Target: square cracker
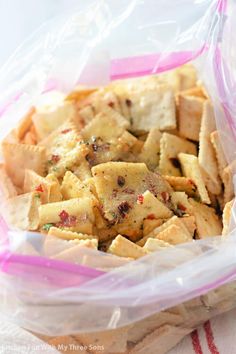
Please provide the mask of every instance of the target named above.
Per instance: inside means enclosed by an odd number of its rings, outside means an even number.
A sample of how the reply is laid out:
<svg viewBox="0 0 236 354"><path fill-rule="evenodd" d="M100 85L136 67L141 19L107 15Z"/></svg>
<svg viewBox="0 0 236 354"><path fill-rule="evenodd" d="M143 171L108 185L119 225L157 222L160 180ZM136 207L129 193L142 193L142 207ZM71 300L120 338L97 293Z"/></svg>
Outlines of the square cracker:
<svg viewBox="0 0 236 354"><path fill-rule="evenodd" d="M30 169L34 171L40 175L43 175L45 170L46 156L46 152L45 148L39 146L19 144L3 143L2 148L7 173L11 178L14 184L18 187L22 187L24 182L25 169Z"/></svg>
<svg viewBox="0 0 236 354"><path fill-rule="evenodd" d="M156 82L155 88L153 85L143 84L145 85L140 84L130 89L128 85L121 91L117 94L121 103L121 106L127 106L128 111L122 113L130 120L131 124L130 130L133 132L145 132L150 131L151 128L156 128L163 130L176 129L175 103L173 91L172 89L165 85L160 85Z"/></svg>
<svg viewBox="0 0 236 354"><path fill-rule="evenodd" d="M217 236L221 235L222 231L222 225L221 220L218 215L216 215L215 209L212 208L201 203L199 203L192 199L190 199L190 203L193 207L193 212L192 212L195 217L197 229L197 235L200 239L209 237L213 236Z"/></svg>
<svg viewBox="0 0 236 354"><path fill-rule="evenodd" d="M227 166L227 162L222 146L220 138L220 133L219 131L215 131L210 134L210 138L212 143L215 150L218 166L219 175L223 181L223 171Z"/></svg>
<svg viewBox="0 0 236 354"><path fill-rule="evenodd" d="M130 258L137 259L146 255L147 251L142 248L124 237L120 235L118 235L112 242L108 249L108 252L121 257L126 257Z"/></svg>
<svg viewBox="0 0 236 354"><path fill-rule="evenodd" d="M217 161L215 151L210 139L210 134L215 131L216 127L215 122L215 118L213 108L209 100L204 103L203 112L200 131L199 152L198 158L201 169L203 173L203 178L209 191L214 194L217 195L221 193L221 181L219 177L218 170Z"/></svg>
<svg viewBox="0 0 236 354"><path fill-rule="evenodd" d="M3 205L3 215L7 222L11 225L17 228L24 230L37 230L39 226L39 220L38 209L40 205L40 200L37 196L37 193L33 192L31 193L24 194L8 199Z"/></svg>
<svg viewBox="0 0 236 354"><path fill-rule="evenodd" d="M178 155L180 152L195 155L197 154L197 150L196 145L182 138L172 135L168 133L163 133L163 134L160 140L160 156L159 169L162 174L166 175L181 176L180 166L178 162Z"/></svg>
<svg viewBox="0 0 236 354"><path fill-rule="evenodd" d="M223 228L222 235L227 235L229 231L231 215L232 208L234 203L234 199L226 203L224 208L223 211L223 217L222 215L223 223Z"/></svg>
<svg viewBox="0 0 236 354"><path fill-rule="evenodd" d="M176 216L172 216L171 218L164 223L153 230L147 235L137 242L137 245L142 246L140 247L144 246L148 238L158 238L157 236L162 232L166 230L169 227L173 225L178 227L178 229L182 229L181 234L184 233L184 240L186 237L187 236L189 240L192 240L192 236L188 229L183 221L184 218L180 218ZM167 242L169 241L162 239Z"/></svg>
<svg viewBox="0 0 236 354"><path fill-rule="evenodd" d="M183 243L192 241L192 238L189 237L189 233L187 229L184 224L182 225L173 225L175 224L168 226L167 228L157 234L155 238L156 238L163 241L173 245L175 245Z"/></svg>
<svg viewBox="0 0 236 354"><path fill-rule="evenodd" d="M184 175L192 180L197 187L198 193L200 198L203 203L210 204L211 202L206 188L205 185L201 171L198 160L196 156L183 153L180 153L178 156L180 161L183 172Z"/></svg>
<svg viewBox="0 0 236 354"><path fill-rule="evenodd" d="M164 177L166 180L175 191L184 192L189 196L191 196L193 197L198 195L197 188L197 187L193 181L192 179L186 177L172 176L164 176Z"/></svg>
<svg viewBox="0 0 236 354"><path fill-rule="evenodd" d="M155 128L152 128L149 133L145 142L141 150L141 152L139 156L139 161L142 162L146 163L147 167L151 170L155 169L159 163L160 155L160 140L162 135L159 130L159 129Z"/></svg>
<svg viewBox="0 0 236 354"><path fill-rule="evenodd" d="M144 249L149 252L153 252L163 250L166 248L171 247L171 244L160 239L157 239L149 238L146 242L142 249Z"/></svg>
<svg viewBox="0 0 236 354"><path fill-rule="evenodd" d="M179 115L178 119L179 131L180 135L184 137L195 141L199 141L199 134L200 130L201 120L203 109L204 99L200 97L192 96L188 96L180 94L178 98L179 104Z"/></svg>
<svg viewBox="0 0 236 354"><path fill-rule="evenodd" d="M0 164L0 189L3 193L3 196L7 199L17 196L17 190L9 177L6 172L5 167L3 164Z"/></svg>

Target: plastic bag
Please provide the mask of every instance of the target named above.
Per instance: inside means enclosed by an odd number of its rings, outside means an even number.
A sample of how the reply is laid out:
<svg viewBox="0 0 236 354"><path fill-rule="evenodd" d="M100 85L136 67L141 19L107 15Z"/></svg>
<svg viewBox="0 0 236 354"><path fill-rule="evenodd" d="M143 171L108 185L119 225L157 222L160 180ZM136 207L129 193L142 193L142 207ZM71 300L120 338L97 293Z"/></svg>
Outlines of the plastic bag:
<svg viewBox="0 0 236 354"><path fill-rule="evenodd" d="M1 91L0 106L0 138L4 137L22 116L31 104L43 94L55 88L66 92L79 83L91 85L107 83L111 79L134 77L162 72L179 66L193 60L213 100L218 127L222 132L225 152L229 163L235 158L236 111L235 88L235 50L233 43L235 5L230 4L230 10L226 9L227 1L206 0L198 1L181 0L175 1L165 0L99 1L81 1L78 7L44 25L14 54L0 71L0 87ZM0 254L1 271L0 276L0 309L2 316L29 330L46 335L55 336L117 328L128 325L188 300L198 297L236 278L236 264L235 259L236 247L234 210L231 225L231 238L211 238L180 246L147 256L142 259L124 264L117 257L91 250L83 251L75 264L46 258L42 248L42 236L30 233L10 231L2 219L1 224L2 250ZM32 244L40 256L31 253ZM85 265L92 260L94 269ZM55 241L55 247L62 247L59 241ZM218 313L215 309L206 316Z"/></svg>

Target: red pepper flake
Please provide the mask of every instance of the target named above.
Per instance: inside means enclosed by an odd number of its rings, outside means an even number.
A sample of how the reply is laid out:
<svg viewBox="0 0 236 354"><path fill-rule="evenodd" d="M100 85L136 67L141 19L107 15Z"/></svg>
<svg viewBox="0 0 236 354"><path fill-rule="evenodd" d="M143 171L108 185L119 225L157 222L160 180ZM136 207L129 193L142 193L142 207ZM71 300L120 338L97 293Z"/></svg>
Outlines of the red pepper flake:
<svg viewBox="0 0 236 354"><path fill-rule="evenodd" d="M157 219L156 218L154 214L149 214L146 218L146 219L151 220Z"/></svg>
<svg viewBox="0 0 236 354"><path fill-rule="evenodd" d="M70 216L64 209L59 215L59 216L61 220L61 222L60 222L55 226L62 227L70 227L75 226L77 222L77 218L74 216Z"/></svg>
<svg viewBox="0 0 236 354"><path fill-rule="evenodd" d="M123 187L125 184L125 178L122 176L118 176L117 180L117 184L121 187Z"/></svg>
<svg viewBox="0 0 236 354"><path fill-rule="evenodd" d="M186 208L183 204L179 203L177 204L177 208L181 210L182 211L186 211Z"/></svg>
<svg viewBox="0 0 236 354"><path fill-rule="evenodd" d="M39 185L35 188L35 191L40 192L44 192L42 185L41 184Z"/></svg>
<svg viewBox="0 0 236 354"><path fill-rule="evenodd" d="M125 102L127 106L127 107L131 107L132 105L132 101L130 99L126 99Z"/></svg>
<svg viewBox="0 0 236 354"><path fill-rule="evenodd" d="M54 163L56 163L60 161L60 156L58 155L53 154L51 157L51 161Z"/></svg>
<svg viewBox="0 0 236 354"><path fill-rule="evenodd" d="M69 218L69 214L64 210L60 212L59 216L62 222L64 222Z"/></svg>
<svg viewBox="0 0 236 354"><path fill-rule="evenodd" d="M61 134L65 134L69 133L72 129L66 129L64 130L63 131L62 129Z"/></svg>
<svg viewBox="0 0 236 354"><path fill-rule="evenodd" d="M143 204L144 199L143 195L138 195L137 200L138 205L139 204Z"/></svg>
<svg viewBox="0 0 236 354"><path fill-rule="evenodd" d="M113 107L114 109L115 103L111 101L108 103L108 107L109 105L112 109Z"/></svg>
<svg viewBox="0 0 236 354"><path fill-rule="evenodd" d="M122 218L125 218L126 215L129 211L131 207L130 206L128 202L126 201L127 202L123 202L118 206L118 210Z"/></svg>
<svg viewBox="0 0 236 354"><path fill-rule="evenodd" d="M168 192L162 192L161 195L165 203L166 202L170 199L170 196Z"/></svg>

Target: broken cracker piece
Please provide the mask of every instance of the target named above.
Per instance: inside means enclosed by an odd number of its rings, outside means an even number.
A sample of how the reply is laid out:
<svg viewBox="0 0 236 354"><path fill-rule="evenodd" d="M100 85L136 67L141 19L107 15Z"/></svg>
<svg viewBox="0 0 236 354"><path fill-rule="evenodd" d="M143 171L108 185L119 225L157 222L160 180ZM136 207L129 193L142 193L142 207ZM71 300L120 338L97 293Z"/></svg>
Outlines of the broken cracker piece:
<svg viewBox="0 0 236 354"><path fill-rule="evenodd" d="M178 159L178 153L185 153L195 155L197 154L196 146L192 143L184 139L164 132L160 140L160 155L159 170L161 174L166 175L181 176L180 165Z"/></svg>
<svg viewBox="0 0 236 354"><path fill-rule="evenodd" d="M200 198L203 203L210 204L211 202L206 188L203 179L200 167L196 156L183 153L179 153L178 157L180 161L181 165L184 175L192 180L197 187L198 193Z"/></svg>
<svg viewBox="0 0 236 354"><path fill-rule="evenodd" d="M175 191L184 192L189 196L191 196L193 197L198 195L197 191L197 187L193 181L192 179L186 177L168 176L164 176L164 177L166 180Z"/></svg>
<svg viewBox="0 0 236 354"><path fill-rule="evenodd" d="M147 252L139 246L130 241L124 237L120 235L118 235L112 242L109 248L108 247L108 252L121 257L127 257L135 259L137 259L147 254Z"/></svg>
<svg viewBox="0 0 236 354"><path fill-rule="evenodd" d="M160 239L154 238L156 239L150 238L148 238L144 246L143 247L146 251L151 252L159 251L172 246L171 244Z"/></svg>
<svg viewBox="0 0 236 354"><path fill-rule="evenodd" d="M229 231L231 215L232 208L234 203L234 199L229 202L226 203L224 208L223 211L223 217L222 215L223 221L223 228L222 235L227 235Z"/></svg>
<svg viewBox="0 0 236 354"><path fill-rule="evenodd" d="M222 225L220 217L216 214L215 209L212 208L201 203L199 203L192 199L190 199L190 203L193 207L193 212L192 212L195 217L197 229L197 235L200 239L209 237L213 236L217 236L221 235L222 231Z"/></svg>
<svg viewBox="0 0 236 354"><path fill-rule="evenodd" d="M215 150L218 166L219 175L223 181L223 171L227 166L227 162L222 146L220 138L220 133L219 131L215 131L210 134L210 138L212 143Z"/></svg>
<svg viewBox="0 0 236 354"><path fill-rule="evenodd" d="M212 105L209 100L204 103L199 139L199 152L198 159L202 172L203 178L208 189L212 194L219 195L221 192L221 181L219 177L218 170L217 161L215 151L210 139L210 134L215 131L216 127L214 113Z"/></svg>

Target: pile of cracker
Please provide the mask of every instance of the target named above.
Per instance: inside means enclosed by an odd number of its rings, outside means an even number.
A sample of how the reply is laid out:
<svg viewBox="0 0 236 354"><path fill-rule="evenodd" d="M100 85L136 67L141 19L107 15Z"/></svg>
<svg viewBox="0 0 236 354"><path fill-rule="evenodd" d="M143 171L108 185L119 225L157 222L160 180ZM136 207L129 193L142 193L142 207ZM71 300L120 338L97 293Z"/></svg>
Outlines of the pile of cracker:
<svg viewBox="0 0 236 354"><path fill-rule="evenodd" d="M109 253L132 260L169 247L203 238L228 234L230 216L234 195L232 179L234 163L227 164L220 138L221 132L217 130L211 100L202 84L198 81L195 69L189 64L175 70L160 75L128 80L115 81L105 87L94 88L78 87L66 96L58 92L48 94L46 103L35 105L2 142L3 163L0 169L2 190L4 195L3 214L9 224L18 229L35 231L64 240L77 248L86 247Z"/></svg>

